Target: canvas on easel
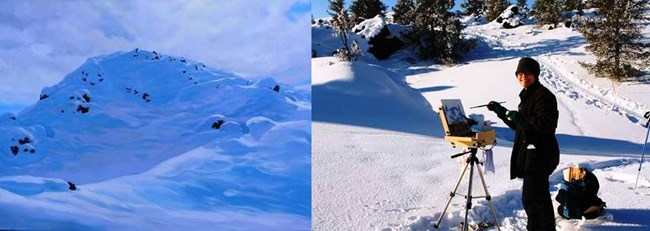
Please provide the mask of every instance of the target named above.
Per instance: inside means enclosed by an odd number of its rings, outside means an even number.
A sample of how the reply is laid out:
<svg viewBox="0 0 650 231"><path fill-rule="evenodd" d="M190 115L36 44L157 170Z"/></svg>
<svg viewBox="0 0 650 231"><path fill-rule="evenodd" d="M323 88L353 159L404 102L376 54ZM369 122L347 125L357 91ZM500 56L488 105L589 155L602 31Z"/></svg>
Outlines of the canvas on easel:
<svg viewBox="0 0 650 231"><path fill-rule="evenodd" d="M447 136L467 136L471 135L471 130L469 125L460 99L441 99L442 107L442 113L441 117L445 116L444 117L443 126Z"/></svg>
<svg viewBox="0 0 650 231"><path fill-rule="evenodd" d="M468 120L466 116L460 99L442 99L441 102L443 104L439 107L438 112L440 118L445 132L445 140L449 141L453 147L459 146L460 147L466 147L470 148L483 147L486 145L491 145L495 143L495 130L481 131L476 133L472 132Z"/></svg>

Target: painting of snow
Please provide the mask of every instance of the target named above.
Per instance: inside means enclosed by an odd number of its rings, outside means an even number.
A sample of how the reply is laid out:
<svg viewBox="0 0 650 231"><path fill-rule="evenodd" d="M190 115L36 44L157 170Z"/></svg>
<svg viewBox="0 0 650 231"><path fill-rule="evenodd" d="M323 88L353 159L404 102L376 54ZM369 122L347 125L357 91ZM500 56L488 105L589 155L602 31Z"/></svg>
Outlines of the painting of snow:
<svg viewBox="0 0 650 231"><path fill-rule="evenodd" d="M217 2L128 2L65 2L61 4L15 1L3 1L2 22L0 72L3 76L0 125L0 230L311 230L311 93L309 87L308 39L295 45L303 48L272 52L259 48L276 43L284 43L283 36L296 37L308 33L308 1L267 3L257 2L257 6ZM249 13L252 17L233 20L218 17ZM170 17L178 23L166 24L163 15ZM147 40L150 33L157 33L158 39ZM280 36L267 36L271 33L286 33ZM87 20L70 23L82 16ZM80 14L61 13L74 10Z"/></svg>

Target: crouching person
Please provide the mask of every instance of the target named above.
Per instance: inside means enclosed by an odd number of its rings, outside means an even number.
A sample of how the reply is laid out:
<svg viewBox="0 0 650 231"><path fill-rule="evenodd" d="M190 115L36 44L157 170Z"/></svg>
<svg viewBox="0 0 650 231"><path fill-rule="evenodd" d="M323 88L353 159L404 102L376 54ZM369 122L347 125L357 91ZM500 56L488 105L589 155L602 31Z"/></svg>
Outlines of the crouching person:
<svg viewBox="0 0 650 231"><path fill-rule="evenodd" d="M604 213L606 203L597 196L599 189L599 183L597 178L591 171L586 168L578 168L577 166L568 168L563 171L564 178L560 184L560 188L556 197L556 201L560 203L557 209L559 215L566 219L582 219L583 217L587 219L593 219L597 218Z"/></svg>

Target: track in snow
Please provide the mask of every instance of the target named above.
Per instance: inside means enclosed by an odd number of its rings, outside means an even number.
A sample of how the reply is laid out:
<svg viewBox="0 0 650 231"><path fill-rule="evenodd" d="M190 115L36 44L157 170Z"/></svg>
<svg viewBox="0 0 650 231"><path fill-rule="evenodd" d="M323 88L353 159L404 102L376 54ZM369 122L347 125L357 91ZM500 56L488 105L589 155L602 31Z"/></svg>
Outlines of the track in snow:
<svg viewBox="0 0 650 231"><path fill-rule="evenodd" d="M572 72L567 72L563 70L572 68L565 68L569 61L563 60L559 57L548 55L558 48L549 48L550 46L543 47L526 48L520 43L510 41L506 38L514 33L501 32L497 35L491 35L487 36L479 31L471 30L466 30L467 33L486 43L490 47L488 54L498 57L522 57L527 56L536 58L540 62L542 69L540 76L540 80L553 91L561 94L572 100L582 102L586 105L595 107L608 112L613 112L628 119L630 122L642 125L645 121L642 114L648 110L645 105L633 102L628 99L612 94L609 90L596 85L583 78L581 78ZM581 42L586 43L583 39L570 39L569 46L575 46Z"/></svg>

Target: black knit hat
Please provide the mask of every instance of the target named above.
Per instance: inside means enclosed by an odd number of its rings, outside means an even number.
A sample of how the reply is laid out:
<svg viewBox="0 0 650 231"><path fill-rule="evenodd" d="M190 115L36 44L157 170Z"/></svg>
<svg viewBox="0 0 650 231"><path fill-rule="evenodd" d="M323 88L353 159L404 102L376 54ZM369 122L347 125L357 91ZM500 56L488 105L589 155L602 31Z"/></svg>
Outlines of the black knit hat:
<svg viewBox="0 0 650 231"><path fill-rule="evenodd" d="M540 73L540 67L539 63L535 60L529 57L525 57L525 58L520 59L515 73L516 74L520 72L530 73L533 74L536 79L537 79Z"/></svg>

